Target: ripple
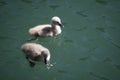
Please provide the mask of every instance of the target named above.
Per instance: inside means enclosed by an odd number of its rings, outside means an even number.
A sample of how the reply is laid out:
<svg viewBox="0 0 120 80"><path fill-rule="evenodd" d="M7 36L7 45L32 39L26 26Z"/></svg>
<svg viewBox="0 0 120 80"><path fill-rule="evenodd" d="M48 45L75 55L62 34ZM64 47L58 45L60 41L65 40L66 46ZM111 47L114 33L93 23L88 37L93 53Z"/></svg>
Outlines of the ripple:
<svg viewBox="0 0 120 80"><path fill-rule="evenodd" d="M83 61L88 59L89 57L88 55L87 57L83 57L79 59L79 60Z"/></svg>
<svg viewBox="0 0 120 80"><path fill-rule="evenodd" d="M59 73L68 73L64 70L58 70Z"/></svg>
<svg viewBox="0 0 120 80"><path fill-rule="evenodd" d="M96 27L96 29L102 32L105 32L105 28L101 27Z"/></svg>
<svg viewBox="0 0 120 80"><path fill-rule="evenodd" d="M48 6L54 10L60 6L58 5L50 5Z"/></svg>
<svg viewBox="0 0 120 80"><path fill-rule="evenodd" d="M89 72L89 74L95 77L100 79L101 80L111 80L109 78L102 76L92 72Z"/></svg>
<svg viewBox="0 0 120 80"><path fill-rule="evenodd" d="M46 2L48 0L41 0L40 3Z"/></svg>
<svg viewBox="0 0 120 80"><path fill-rule="evenodd" d="M90 58L92 58L90 57L96 53L94 52L96 48L92 48L94 49L90 49L87 53L88 53L86 56L79 59L80 60L82 61L87 60Z"/></svg>
<svg viewBox="0 0 120 80"><path fill-rule="evenodd" d="M87 25L86 27L76 29L76 31L82 31L86 29L87 29Z"/></svg>
<svg viewBox="0 0 120 80"><path fill-rule="evenodd" d="M107 0L94 0L97 2L95 3L103 4L104 4L104 5L108 3Z"/></svg>
<svg viewBox="0 0 120 80"><path fill-rule="evenodd" d="M115 66L119 71L120 69L120 65L115 65Z"/></svg>
<svg viewBox="0 0 120 80"><path fill-rule="evenodd" d="M64 41L67 43L73 43L73 40L70 40L68 39Z"/></svg>
<svg viewBox="0 0 120 80"><path fill-rule="evenodd" d="M32 3L32 1L28 0L21 0L22 2L27 3Z"/></svg>
<svg viewBox="0 0 120 80"><path fill-rule="evenodd" d="M82 11L77 11L76 14L77 14L84 17L89 17Z"/></svg>
<svg viewBox="0 0 120 80"><path fill-rule="evenodd" d="M0 39L11 39L11 37L7 36L0 36Z"/></svg>
<svg viewBox="0 0 120 80"><path fill-rule="evenodd" d="M118 48L120 48L120 46L118 45L112 41L111 44Z"/></svg>
<svg viewBox="0 0 120 80"><path fill-rule="evenodd" d="M112 62L112 59L110 57L106 57L104 60L104 62Z"/></svg>
<svg viewBox="0 0 120 80"><path fill-rule="evenodd" d="M0 1L0 6L3 6L8 4L4 1Z"/></svg>
<svg viewBox="0 0 120 80"><path fill-rule="evenodd" d="M120 46L115 42L113 40L109 34L108 33L104 33L104 35L105 39L106 39L114 46L118 48L120 48Z"/></svg>
<svg viewBox="0 0 120 80"><path fill-rule="evenodd" d="M5 53L9 53L14 51L13 50L2 48L0 47L1 48L1 52Z"/></svg>

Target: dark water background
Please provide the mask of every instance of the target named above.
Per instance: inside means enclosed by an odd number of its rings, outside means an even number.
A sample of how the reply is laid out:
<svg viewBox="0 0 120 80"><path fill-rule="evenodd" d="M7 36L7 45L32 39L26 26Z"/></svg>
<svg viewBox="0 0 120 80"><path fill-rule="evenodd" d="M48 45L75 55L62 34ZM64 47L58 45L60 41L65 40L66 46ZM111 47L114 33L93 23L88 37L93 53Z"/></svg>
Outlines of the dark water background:
<svg viewBox="0 0 120 80"><path fill-rule="evenodd" d="M0 0L0 80L119 80L120 78L120 0ZM56 15L60 17L65 27L62 30L62 34L58 36L50 38L39 39L39 40L35 42L41 44L49 49L51 53L51 63L57 63L48 70L45 65L41 63L36 65L35 68L30 68L29 65L20 49L21 45L25 43L30 37L28 33L28 29L39 24L49 23L51 18Z"/></svg>

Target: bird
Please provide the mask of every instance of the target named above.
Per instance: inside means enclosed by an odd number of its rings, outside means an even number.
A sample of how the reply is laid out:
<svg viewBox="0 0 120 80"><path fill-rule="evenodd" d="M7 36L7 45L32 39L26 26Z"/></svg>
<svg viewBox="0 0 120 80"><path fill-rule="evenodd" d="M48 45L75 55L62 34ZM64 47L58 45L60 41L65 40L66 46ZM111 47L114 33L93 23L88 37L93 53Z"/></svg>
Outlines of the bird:
<svg viewBox="0 0 120 80"><path fill-rule="evenodd" d="M50 24L46 24L38 25L29 29L29 34L34 37L28 40L30 41L33 40L35 40L39 37L44 37L42 38L46 37L50 37L55 36L59 34L61 34L62 30L60 29L64 27L62 23L61 24L61 20L58 16L54 16L53 18L52 16L51 23Z"/></svg>
<svg viewBox="0 0 120 80"><path fill-rule="evenodd" d="M40 44L34 43L26 43L21 46L21 50L24 52L25 56L29 63L30 67L34 67L35 65L35 61L40 62L42 61L43 62L47 65L49 65L50 61L50 53L49 49L46 48Z"/></svg>

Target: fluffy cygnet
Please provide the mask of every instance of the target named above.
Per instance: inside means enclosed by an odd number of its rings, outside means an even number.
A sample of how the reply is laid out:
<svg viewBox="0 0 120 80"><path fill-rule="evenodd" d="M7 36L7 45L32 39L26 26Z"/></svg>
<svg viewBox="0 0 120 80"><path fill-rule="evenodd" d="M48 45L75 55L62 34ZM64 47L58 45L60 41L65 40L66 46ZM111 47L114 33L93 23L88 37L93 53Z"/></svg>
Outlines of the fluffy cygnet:
<svg viewBox="0 0 120 80"><path fill-rule="evenodd" d="M21 48L22 50L25 54L26 59L29 61L31 67L34 67L35 63L34 61L43 61L47 66L49 64L50 60L50 51L46 48L39 44L33 43L26 43L24 44L23 44Z"/></svg>
<svg viewBox="0 0 120 80"><path fill-rule="evenodd" d="M55 16L51 19L51 24L47 24L39 25L29 29L29 34L35 38L31 38L30 40L34 40L38 38L39 37L50 37L55 36L61 33L62 32L61 28L64 27L61 22L61 19L59 17Z"/></svg>

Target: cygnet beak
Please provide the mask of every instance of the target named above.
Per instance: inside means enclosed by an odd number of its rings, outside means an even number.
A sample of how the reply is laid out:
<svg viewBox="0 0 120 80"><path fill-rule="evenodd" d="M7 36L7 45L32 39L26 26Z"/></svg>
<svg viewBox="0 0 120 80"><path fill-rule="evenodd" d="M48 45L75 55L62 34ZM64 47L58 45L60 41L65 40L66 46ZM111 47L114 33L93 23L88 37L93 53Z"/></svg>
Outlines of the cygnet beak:
<svg viewBox="0 0 120 80"><path fill-rule="evenodd" d="M61 23L58 23L58 25L62 28L65 26Z"/></svg>

